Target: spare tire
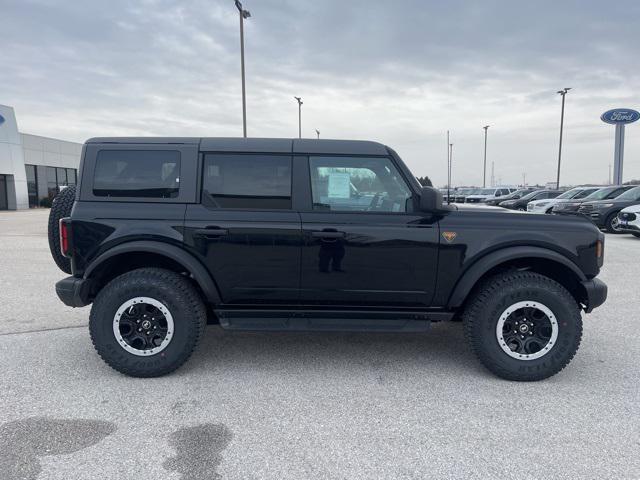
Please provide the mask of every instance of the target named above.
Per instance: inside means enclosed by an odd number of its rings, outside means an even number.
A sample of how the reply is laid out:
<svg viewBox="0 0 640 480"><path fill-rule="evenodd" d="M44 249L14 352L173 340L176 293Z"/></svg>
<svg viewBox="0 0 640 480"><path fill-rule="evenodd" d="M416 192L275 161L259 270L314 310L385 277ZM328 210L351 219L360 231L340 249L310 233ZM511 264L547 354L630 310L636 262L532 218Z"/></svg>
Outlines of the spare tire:
<svg viewBox="0 0 640 480"><path fill-rule="evenodd" d="M71 274L71 268L70 259L63 256L60 249L59 228L59 219L69 217L75 200L76 186L69 186L64 189L54 197L48 220L48 236L49 246L53 259L59 268L67 274Z"/></svg>

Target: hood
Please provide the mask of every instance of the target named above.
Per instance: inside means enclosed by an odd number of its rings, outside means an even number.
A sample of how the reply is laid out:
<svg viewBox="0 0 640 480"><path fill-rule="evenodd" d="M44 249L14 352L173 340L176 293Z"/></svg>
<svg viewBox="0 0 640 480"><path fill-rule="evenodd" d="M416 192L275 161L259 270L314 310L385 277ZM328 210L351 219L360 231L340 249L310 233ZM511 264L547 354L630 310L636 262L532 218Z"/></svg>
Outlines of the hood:
<svg viewBox="0 0 640 480"><path fill-rule="evenodd" d="M624 208L621 212L630 213L639 213L640 211L640 204L635 204L637 205L632 205Z"/></svg>
<svg viewBox="0 0 640 480"><path fill-rule="evenodd" d="M490 212L497 213L518 214L519 212L514 211L495 206L483 205L473 205L464 203L466 204L456 204L458 210L462 211L473 212Z"/></svg>

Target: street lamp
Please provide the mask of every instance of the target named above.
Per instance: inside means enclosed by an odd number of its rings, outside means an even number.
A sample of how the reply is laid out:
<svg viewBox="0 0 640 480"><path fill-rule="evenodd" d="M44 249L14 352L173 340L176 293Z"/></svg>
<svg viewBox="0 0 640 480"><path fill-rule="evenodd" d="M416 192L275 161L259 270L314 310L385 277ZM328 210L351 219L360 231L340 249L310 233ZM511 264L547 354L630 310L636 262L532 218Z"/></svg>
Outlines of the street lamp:
<svg viewBox="0 0 640 480"><path fill-rule="evenodd" d="M244 45L244 19L251 17L250 11L243 9L242 3L238 0L235 0L235 4L239 12L240 24L241 59L241 68L242 90L242 99L243 121L243 135L246 139L247 135L246 112L246 100L245 77Z"/></svg>
<svg viewBox="0 0 640 480"><path fill-rule="evenodd" d="M487 150L487 134L488 128L491 126L487 125L483 127L484 131L484 153L483 174L483 188L486 187L486 172Z"/></svg>
<svg viewBox="0 0 640 480"><path fill-rule="evenodd" d="M560 179L561 155L562 151L563 129L564 116L565 106L565 97L567 93L571 88L567 87L563 89L556 92L562 96L561 116L560 131L559 147L558 162L557 176L556 189L559 189Z"/></svg>
<svg viewBox="0 0 640 480"><path fill-rule="evenodd" d="M321 138L320 137L320 131L317 129L315 130L317 135L317 139Z"/></svg>
<svg viewBox="0 0 640 480"><path fill-rule="evenodd" d="M296 99L298 103L299 117L299 138L301 138L301 107L303 103L301 97L298 97L294 96L294 99Z"/></svg>

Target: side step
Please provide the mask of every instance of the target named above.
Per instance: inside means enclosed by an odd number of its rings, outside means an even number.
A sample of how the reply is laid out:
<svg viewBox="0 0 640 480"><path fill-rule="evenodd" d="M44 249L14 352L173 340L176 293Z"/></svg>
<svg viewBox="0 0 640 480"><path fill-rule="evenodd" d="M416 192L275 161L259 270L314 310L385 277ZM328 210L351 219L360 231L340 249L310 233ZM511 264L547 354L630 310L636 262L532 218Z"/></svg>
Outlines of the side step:
<svg viewBox="0 0 640 480"><path fill-rule="evenodd" d="M337 311L261 310L237 309L217 309L216 313L222 327L229 330L258 331L359 331L382 332L421 332L428 331L432 320L444 320L445 316L450 318L451 314L442 312L427 313L423 312Z"/></svg>

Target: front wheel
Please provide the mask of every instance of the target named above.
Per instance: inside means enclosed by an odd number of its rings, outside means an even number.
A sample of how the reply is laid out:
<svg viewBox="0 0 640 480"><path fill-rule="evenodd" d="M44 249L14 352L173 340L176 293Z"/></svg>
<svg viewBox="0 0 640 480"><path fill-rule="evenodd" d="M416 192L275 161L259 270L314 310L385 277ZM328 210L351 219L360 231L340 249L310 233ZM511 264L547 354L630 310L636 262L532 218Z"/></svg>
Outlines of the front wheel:
<svg viewBox="0 0 640 480"><path fill-rule="evenodd" d="M497 275L486 280L474 293L463 315L465 335L473 351L486 368L498 376L508 380L523 381L537 381L553 376L564 368L571 360L577 351L581 340L582 322L579 306L569 292L561 285L552 279L536 273L516 271Z"/></svg>
<svg viewBox="0 0 640 480"><path fill-rule="evenodd" d="M115 278L104 287L97 296L91 310L89 326L91 338L98 353L109 366L124 374L137 377L155 377L169 373L182 365L195 349L206 323L206 310L198 292L187 278L175 272L154 268L144 268L131 271Z"/></svg>
<svg viewBox="0 0 640 480"><path fill-rule="evenodd" d="M619 234L624 233L620 230L619 225L618 212L610 214L607 218L605 222L605 228L608 233Z"/></svg>

